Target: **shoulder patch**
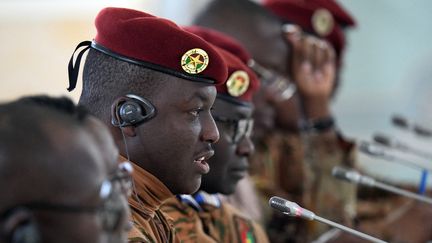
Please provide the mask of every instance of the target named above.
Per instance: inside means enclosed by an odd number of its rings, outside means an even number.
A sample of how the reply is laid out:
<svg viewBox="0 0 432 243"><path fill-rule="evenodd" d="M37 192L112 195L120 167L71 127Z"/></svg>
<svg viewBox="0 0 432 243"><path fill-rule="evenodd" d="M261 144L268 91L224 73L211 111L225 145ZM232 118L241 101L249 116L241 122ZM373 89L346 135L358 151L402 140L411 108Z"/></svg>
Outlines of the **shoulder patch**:
<svg viewBox="0 0 432 243"><path fill-rule="evenodd" d="M257 242L253 226L251 221L242 217L236 216L234 216L235 227L238 240L238 242L245 243L253 243Z"/></svg>

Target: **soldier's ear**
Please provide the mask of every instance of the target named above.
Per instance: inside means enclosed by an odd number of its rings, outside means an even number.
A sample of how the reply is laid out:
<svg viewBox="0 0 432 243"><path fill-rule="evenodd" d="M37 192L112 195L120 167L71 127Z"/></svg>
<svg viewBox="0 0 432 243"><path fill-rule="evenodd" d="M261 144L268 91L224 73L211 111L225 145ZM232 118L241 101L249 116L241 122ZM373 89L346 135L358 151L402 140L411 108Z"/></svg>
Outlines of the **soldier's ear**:
<svg viewBox="0 0 432 243"><path fill-rule="evenodd" d="M137 135L137 130L136 132L137 127L133 126L126 126L128 127L124 127L120 128L124 134L125 136L134 137Z"/></svg>

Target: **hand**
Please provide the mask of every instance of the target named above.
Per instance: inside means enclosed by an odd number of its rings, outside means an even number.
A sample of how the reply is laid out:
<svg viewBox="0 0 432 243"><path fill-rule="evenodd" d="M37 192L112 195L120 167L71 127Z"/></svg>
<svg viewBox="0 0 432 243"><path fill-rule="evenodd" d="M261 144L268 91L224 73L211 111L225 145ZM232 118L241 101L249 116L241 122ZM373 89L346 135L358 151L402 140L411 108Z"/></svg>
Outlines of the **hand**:
<svg viewBox="0 0 432 243"><path fill-rule="evenodd" d="M325 41L313 36L302 34L297 31L286 31L286 38L292 46L292 51L291 70L293 81L297 84L297 89L304 112L307 119L312 119L325 117L330 115L329 104L333 87L335 82L336 72L335 53L333 47Z"/></svg>

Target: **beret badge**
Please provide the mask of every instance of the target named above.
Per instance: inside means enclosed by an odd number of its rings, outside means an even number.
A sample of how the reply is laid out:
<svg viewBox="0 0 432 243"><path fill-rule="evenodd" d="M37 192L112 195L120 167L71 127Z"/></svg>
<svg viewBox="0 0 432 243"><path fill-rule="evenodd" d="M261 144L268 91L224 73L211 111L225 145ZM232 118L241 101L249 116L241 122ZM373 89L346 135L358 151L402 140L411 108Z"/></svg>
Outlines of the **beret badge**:
<svg viewBox="0 0 432 243"><path fill-rule="evenodd" d="M203 50L199 48L194 48L184 53L181 59L181 65L184 71L190 74L196 74L200 73L206 69L209 63L209 57L207 53Z"/></svg>
<svg viewBox="0 0 432 243"><path fill-rule="evenodd" d="M226 83L227 89L229 94L234 97L238 97L244 94L247 90L249 86L250 82L250 80L248 74L244 71L240 70L232 73Z"/></svg>
<svg viewBox="0 0 432 243"><path fill-rule="evenodd" d="M322 9L317 9L313 14L311 20L312 26L315 32L319 35L323 37L327 36L328 35L332 32L334 25L334 20L332 14L326 9L320 8Z"/></svg>

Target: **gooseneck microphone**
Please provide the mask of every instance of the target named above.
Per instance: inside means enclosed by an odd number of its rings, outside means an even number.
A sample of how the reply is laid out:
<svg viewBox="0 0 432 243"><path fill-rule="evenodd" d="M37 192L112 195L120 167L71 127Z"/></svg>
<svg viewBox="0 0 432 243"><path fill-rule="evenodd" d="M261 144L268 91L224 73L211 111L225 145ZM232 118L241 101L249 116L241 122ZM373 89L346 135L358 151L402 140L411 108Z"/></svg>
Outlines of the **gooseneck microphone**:
<svg viewBox="0 0 432 243"><path fill-rule="evenodd" d="M326 219L319 216L310 211L299 206L298 204L276 196L270 197L269 203L270 207L271 207L289 216L303 218L311 221L314 220L326 224L344 231L366 240L368 240L372 242L385 243L385 241L379 239L366 234L355 230L345 226Z"/></svg>
<svg viewBox="0 0 432 243"><path fill-rule="evenodd" d="M392 123L397 127L404 129L412 130L416 135L424 137L432 137L432 130L430 129L425 128L425 127L411 122L406 118L400 115L393 115L392 118Z"/></svg>
<svg viewBox="0 0 432 243"><path fill-rule="evenodd" d="M400 195L413 199L429 204L432 204L432 198L431 198L416 194L407 190L405 190L383 183L378 181L373 178L368 176L362 175L358 172L354 170L347 169L337 166L332 169L332 174L335 178L350 182L355 184L367 186L372 187L376 187L380 189L394 193Z"/></svg>
<svg viewBox="0 0 432 243"><path fill-rule="evenodd" d="M386 160L387 161L393 162L405 165L415 169L424 170L428 170L426 171L432 172L432 167L428 166L424 166L419 164L396 156L388 153L385 149L381 146L363 141L364 142L360 142L359 147L359 151L368 155L374 157Z"/></svg>
<svg viewBox="0 0 432 243"><path fill-rule="evenodd" d="M395 149L410 153L423 158L428 159L432 159L432 154L413 148L409 146L390 137L380 133L374 135L374 141L384 146Z"/></svg>

